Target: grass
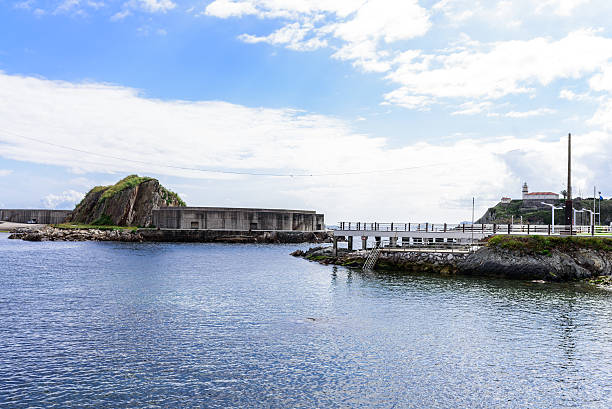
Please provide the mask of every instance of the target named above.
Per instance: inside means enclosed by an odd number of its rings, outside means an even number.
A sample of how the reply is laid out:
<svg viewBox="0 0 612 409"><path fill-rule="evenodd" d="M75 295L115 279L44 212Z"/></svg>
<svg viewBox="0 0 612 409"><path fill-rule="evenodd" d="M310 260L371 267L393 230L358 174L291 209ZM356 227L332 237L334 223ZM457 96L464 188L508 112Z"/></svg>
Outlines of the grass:
<svg viewBox="0 0 612 409"><path fill-rule="evenodd" d="M98 204L102 203L106 200L111 198L126 189L140 185L139 184L156 179L149 177L141 177L137 175L129 175L118 182L114 185L108 186L97 186L91 189L86 196L75 208L78 208L89 194L103 192L98 200ZM160 185L161 191L161 196L165 203L169 205L175 202L180 206L186 207L186 203L174 192L167 189Z"/></svg>
<svg viewBox="0 0 612 409"><path fill-rule="evenodd" d="M82 224L74 223L63 223L61 224L53 224L52 227L63 229L87 229L110 230L137 230L139 227L131 226L125 226L103 225Z"/></svg>
<svg viewBox="0 0 612 409"><path fill-rule="evenodd" d="M129 188L134 187L148 181L153 180L153 178L147 177L140 177L137 175L129 175L115 184L107 188L104 192L100 198L100 202L101 201L111 198L122 191Z"/></svg>
<svg viewBox="0 0 612 409"><path fill-rule="evenodd" d="M586 249L609 252L612 252L612 239L608 238L586 237L568 236L564 237L554 236L526 236L521 237L505 236L500 235L492 237L488 240L487 245L492 248L496 247L523 253L545 255L551 255L552 250L557 250L563 252L569 252L582 249Z"/></svg>

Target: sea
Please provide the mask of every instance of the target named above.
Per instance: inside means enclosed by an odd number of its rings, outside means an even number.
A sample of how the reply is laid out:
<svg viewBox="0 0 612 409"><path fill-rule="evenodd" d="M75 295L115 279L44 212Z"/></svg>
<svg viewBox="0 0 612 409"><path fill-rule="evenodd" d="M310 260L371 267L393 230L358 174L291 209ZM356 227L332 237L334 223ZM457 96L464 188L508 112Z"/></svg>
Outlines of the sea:
<svg viewBox="0 0 612 409"><path fill-rule="evenodd" d="M612 291L583 284L561 284L481 278L371 272L319 264L290 256L290 252L310 245L77 242L22 242L0 232L0 408L334 408L612 408Z"/></svg>

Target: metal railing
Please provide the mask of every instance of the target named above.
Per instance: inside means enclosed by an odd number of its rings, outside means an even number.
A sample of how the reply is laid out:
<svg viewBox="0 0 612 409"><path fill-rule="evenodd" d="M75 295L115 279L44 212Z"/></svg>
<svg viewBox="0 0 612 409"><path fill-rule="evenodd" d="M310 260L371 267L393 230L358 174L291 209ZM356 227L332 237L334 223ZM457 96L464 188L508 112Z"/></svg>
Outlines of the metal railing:
<svg viewBox="0 0 612 409"><path fill-rule="evenodd" d="M404 232L435 233L446 232L479 233L487 235L500 234L518 234L523 235L538 234L553 235L562 234L566 235L575 234L580 235L591 234L591 226L582 226L576 225L572 226L560 225L513 224L465 224L431 223L427 222L419 223L388 223L366 222L339 222L339 230L346 231L359 231ZM594 231L594 235L607 235L612 233L612 228L609 226L600 226L596 225Z"/></svg>

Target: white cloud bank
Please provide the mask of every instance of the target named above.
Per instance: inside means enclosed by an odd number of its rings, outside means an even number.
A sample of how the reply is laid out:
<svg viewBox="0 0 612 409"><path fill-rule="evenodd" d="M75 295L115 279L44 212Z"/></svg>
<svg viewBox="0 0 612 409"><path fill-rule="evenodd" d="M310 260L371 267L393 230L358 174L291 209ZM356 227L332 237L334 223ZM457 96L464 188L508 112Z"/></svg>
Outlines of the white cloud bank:
<svg viewBox="0 0 612 409"><path fill-rule="evenodd" d="M65 167L79 174L95 172L117 173L116 177L131 173L177 176L199 180L194 191L179 187L190 195L192 205L228 204L208 201L212 197L231 197L230 203L243 206L310 207L326 212L330 224L342 217L365 219L373 218L436 221L465 220L469 212L469 198L476 195L482 206L492 205L500 195L518 194L521 182L526 179L534 189L560 191L564 182L564 136L548 137L536 135L520 139L515 137L455 139L443 145L419 142L397 147L387 146L386 140L354 132L349 123L335 118L289 109L254 108L217 101L188 102L147 99L131 88L93 83L77 84L0 73L0 155L4 158ZM576 185L609 179L612 138L608 132L595 131L578 137L575 152ZM321 174L405 168L413 168L404 171L310 177L257 177L194 171L185 168L199 168L256 173ZM596 123L611 123L612 111L603 106ZM48 197L50 208L61 199L68 200L73 192ZM466 205L461 209L452 204L463 201ZM69 146L78 151L64 149L54 145Z"/></svg>
<svg viewBox="0 0 612 409"><path fill-rule="evenodd" d="M535 95L543 88L561 80L590 80L591 89L610 91L612 82L612 52L612 39L601 30L580 23L573 31L554 37L543 35L500 41L477 41L460 32L456 33L458 40L442 49L425 50L420 48L425 42L422 37L436 31L433 23L435 15L442 15L455 22L466 20L477 16L501 24L512 20L514 25L520 25L515 9L521 10L532 18L546 18L551 11L558 16L566 17L592 3L594 8L605 4L598 0L550 0L542 2L534 8L533 3L521 0L489 2L457 0L442 0L426 9L417 0L372 0L318 1L294 0L281 2L273 0L215 0L204 10L207 15L225 19L251 15L280 22L281 27L267 35L242 34L238 38L249 43L267 43L299 51L307 51L327 47L333 50L332 58L348 61L363 71L383 73L395 88L383 96L384 102L412 109L425 110L438 103L459 106L467 103L480 104L519 94ZM421 40L416 45L411 39ZM458 113L466 109L454 109Z"/></svg>
<svg viewBox="0 0 612 409"><path fill-rule="evenodd" d="M86 194L72 190L68 190L61 193L57 194L52 193L47 195L41 200L41 204L43 208L48 209L72 209Z"/></svg>

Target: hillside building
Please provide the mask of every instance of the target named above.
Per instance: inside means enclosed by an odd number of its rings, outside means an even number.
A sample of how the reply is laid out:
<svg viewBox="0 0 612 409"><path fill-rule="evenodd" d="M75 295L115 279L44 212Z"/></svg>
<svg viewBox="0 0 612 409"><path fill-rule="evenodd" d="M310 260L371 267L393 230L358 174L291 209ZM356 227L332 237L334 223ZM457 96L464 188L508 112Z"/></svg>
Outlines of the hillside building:
<svg viewBox="0 0 612 409"><path fill-rule="evenodd" d="M527 184L525 181L522 188L522 198L525 202L525 200L536 200L540 201L545 200L558 200L560 194L548 191L546 192L535 192L529 193Z"/></svg>

